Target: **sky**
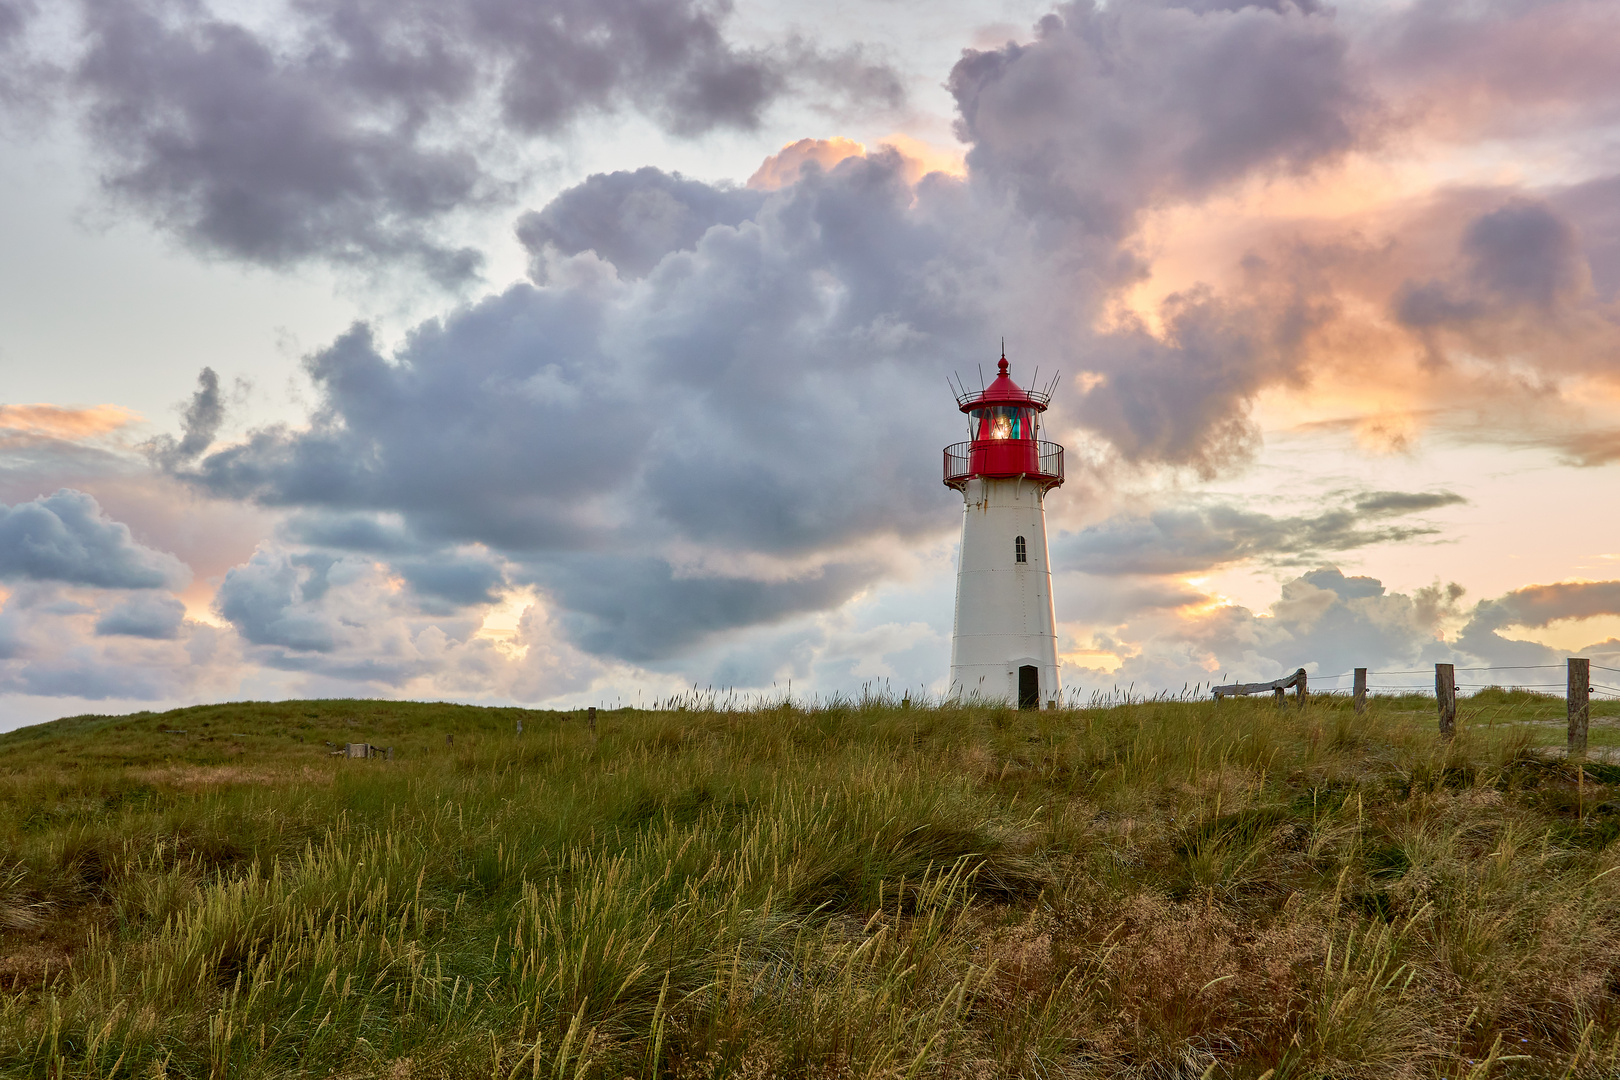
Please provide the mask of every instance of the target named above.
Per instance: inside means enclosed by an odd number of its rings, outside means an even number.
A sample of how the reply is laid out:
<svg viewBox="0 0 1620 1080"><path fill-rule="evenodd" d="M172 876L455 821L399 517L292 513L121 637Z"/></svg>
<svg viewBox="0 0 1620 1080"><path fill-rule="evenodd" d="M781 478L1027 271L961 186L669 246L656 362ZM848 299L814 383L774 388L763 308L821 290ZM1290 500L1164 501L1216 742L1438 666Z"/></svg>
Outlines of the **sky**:
<svg viewBox="0 0 1620 1080"><path fill-rule="evenodd" d="M615 0L0 0L0 727L215 700L392 696L555 707L646 703L711 687L752 699L946 690L960 496L940 484L940 448L965 431L946 380L994 363L1003 337L1015 380L1060 378L1045 435L1067 446L1067 483L1047 500L1060 657L1070 693L1160 692L1307 670L1328 689L1353 666L1394 673L1452 661L1467 684L1556 682L1568 654L1620 669L1620 95L1620 7L1609 0L1112 0L1106 3Z"/></svg>

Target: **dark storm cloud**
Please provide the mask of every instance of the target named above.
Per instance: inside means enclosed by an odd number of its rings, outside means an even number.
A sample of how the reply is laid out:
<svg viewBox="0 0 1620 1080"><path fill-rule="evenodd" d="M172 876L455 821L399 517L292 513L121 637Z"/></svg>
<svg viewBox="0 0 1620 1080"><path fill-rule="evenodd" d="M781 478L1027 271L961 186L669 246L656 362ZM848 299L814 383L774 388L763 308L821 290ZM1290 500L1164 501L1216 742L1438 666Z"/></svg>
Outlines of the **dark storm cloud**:
<svg viewBox="0 0 1620 1080"><path fill-rule="evenodd" d="M1193 573L1244 560L1258 559L1282 566L1330 554L1384 543L1404 542L1438 533L1439 529L1419 523L1398 523L1389 519L1466 502L1461 496L1448 492L1417 493L1370 492L1355 498L1350 505L1313 515L1275 516L1230 505L1169 508L1141 517L1117 517L1075 534L1061 535L1054 545L1054 561L1092 575Z"/></svg>
<svg viewBox="0 0 1620 1080"><path fill-rule="evenodd" d="M1579 296L1588 285L1588 273L1577 235L1568 222L1545 205L1518 199L1475 220L1464 235L1462 245L1472 286L1503 304L1524 305L1545 310Z"/></svg>
<svg viewBox="0 0 1620 1080"><path fill-rule="evenodd" d="M955 184L935 182L914 193L895 154L852 160L767 199L752 220L713 226L636 281L603 274L600 262L562 258L546 288L522 285L415 331L396 356L386 358L365 328L354 329L307 363L321 399L309 429L270 428L208 455L182 474L213 493L303 509L289 536L399 551L476 541L512 560L579 618L572 626L586 647L650 657L707 634L836 604L889 570L881 552L852 563L826 553L937 531L950 506L928 447L952 440L959 424L950 400L918 401L913 387L940 378L942 358L968 357L980 303L956 275L970 239L954 226ZM253 640L324 647L324 637L281 625L294 569L279 564L227 579L223 611ZM596 190L689 191L673 178L649 171L597 182ZM794 569L732 568L744 554L806 562ZM599 585L587 587L570 568L588 554ZM397 515L406 535L380 532L376 514Z"/></svg>
<svg viewBox="0 0 1620 1080"><path fill-rule="evenodd" d="M1548 193L1548 201L1576 228L1587 259L1595 292L1601 300L1612 301L1620 290L1620 176L1609 175Z"/></svg>
<svg viewBox="0 0 1620 1080"><path fill-rule="evenodd" d="M215 596L215 606L248 642L256 645L277 646L300 651L325 653L334 650L337 638L330 615L309 606L323 597L330 563L304 557L282 558L260 551L246 564L230 569Z"/></svg>
<svg viewBox="0 0 1620 1080"><path fill-rule="evenodd" d="M1476 218L1466 229L1461 242L1462 265L1453 280L1408 284L1395 299L1398 318L1411 327L1422 328L1481 320L1503 320L1523 311L1543 319L1579 301L1589 289L1590 277L1575 229L1547 205L1520 198Z"/></svg>
<svg viewBox="0 0 1620 1080"><path fill-rule="evenodd" d="M1462 225L1454 254L1436 275L1406 280L1392 296L1392 314L1413 333L1432 369L1473 365L1478 397L1520 414L1501 423L1500 439L1555 448L1568 460L1588 465L1612 459L1614 434L1571 408L1544 416L1523 407L1539 397L1555 407L1565 405L1563 381L1571 375L1612 379L1620 349L1620 319L1614 306L1596 291L1582 238L1589 221L1598 244L1604 244L1604 229L1614 230L1614 212L1600 203L1606 188L1553 190L1546 199L1515 195L1495 199ZM1480 362L1494 365L1482 373Z"/></svg>
<svg viewBox="0 0 1620 1080"><path fill-rule="evenodd" d="M542 210L526 213L517 222L517 234L533 259L531 275L536 281L545 282L544 254L550 249L567 256L590 250L616 267L622 277L643 277L670 252L693 249L706 231L714 225L735 226L757 213L764 199L763 193L741 188L717 187L648 167L635 171L592 175L586 181L561 193Z"/></svg>
<svg viewBox="0 0 1620 1080"><path fill-rule="evenodd" d="M1350 41L1329 11L1291 3L1186 5L1142 0L1118 4L1073 3L1042 20L1034 42L965 53L949 79L960 113L958 134L973 145L967 159L977 188L1011 202L1037 250L1049 251L1046 282L1032 287L1030 314L1058 366L1105 376L1088 394L1059 412L1103 436L1130 462L1183 464L1206 476L1250 455L1259 440L1248 409L1258 391L1277 384L1302 385L1310 370L1309 340L1336 312L1330 289L1307 273L1277 288L1244 290L1235 300L1198 287L1171 297L1162 314L1163 335L1128 324L1107 334L1075 334L1075 326L1103 320L1105 298L1147 277L1148 267L1129 241L1146 211L1171 203L1199 200L1236 181L1279 173L1304 173L1370 141L1380 122L1380 108L1350 59Z"/></svg>
<svg viewBox="0 0 1620 1080"><path fill-rule="evenodd" d="M0 105L18 105L24 103L48 107L46 87L52 85L54 72L28 55L25 46L25 37L40 7L33 0L0 0Z"/></svg>
<svg viewBox="0 0 1620 1080"><path fill-rule="evenodd" d="M282 531L290 541L315 547L333 548L344 551L362 551L386 555L423 553L424 547L398 520L373 514L315 513L299 513L291 516L283 523Z"/></svg>
<svg viewBox="0 0 1620 1080"><path fill-rule="evenodd" d="M1620 581L1570 582L1525 587L1476 605L1467 623L1457 636L1458 648L1495 664L1559 664L1569 653L1534 642L1516 639L1512 635L1515 628L1538 629L1563 620L1577 620L1620 613ZM1598 644L1595 651L1609 651L1604 644Z"/></svg>
<svg viewBox="0 0 1620 1080"><path fill-rule="evenodd" d="M1254 171L1307 169L1358 144L1372 112L1371 101L1348 61L1349 44L1328 13L1290 3L1180 5L1152 0L1104 5L1084 1L1063 5L1040 22L1035 42L988 51L966 50L948 82L960 110L959 135L974 146L967 159L977 175L1010 191L1031 214L1058 216L1091 232L1122 236L1141 209L1161 199L1199 195Z"/></svg>
<svg viewBox="0 0 1620 1080"><path fill-rule="evenodd" d="M7 48L20 36L36 10L36 5L26 0L0 0L0 48Z"/></svg>
<svg viewBox="0 0 1620 1080"><path fill-rule="evenodd" d="M82 492L64 489L52 495L0 509L0 579L51 581L108 588L142 589L181 586L191 577L183 564L172 555L147 548L134 540L127 525L108 519L94 499Z"/></svg>
<svg viewBox="0 0 1620 1080"><path fill-rule="evenodd" d="M276 267L315 257L362 265L409 258L446 284L476 273L483 256L445 240L446 215L508 198L509 165L526 139L561 135L584 117L635 109L677 135L696 135L718 128L753 128L774 99L799 91L841 103L897 107L901 98L897 76L861 50L829 54L797 38L765 51L738 48L721 32L728 8L695 0L460 0L451 1L304 0L291 4L272 34L177 0L84 0L86 45L72 77L88 106L88 125L107 162L106 186L203 251Z"/></svg>
<svg viewBox="0 0 1620 1080"><path fill-rule="evenodd" d="M1249 402L1267 386L1302 383L1308 370L1304 341L1309 332L1324 323L1329 312L1320 298L1306 295L1285 298L1276 306L1259 299L1237 304L1200 291L1169 297L1163 310L1166 334L1162 339L1137 326L1094 338L1073 360L1107 377L1068 408L1084 426L1106 438L1127 461L1188 466L1207 477L1250 454L1258 444L1259 433L1249 416Z"/></svg>
<svg viewBox="0 0 1620 1080"><path fill-rule="evenodd" d="M379 37L362 21L341 20L336 10L315 11L305 49L290 56L245 27L172 5L93 0L86 5L88 46L74 78L90 102L88 118L95 140L110 162L105 184L202 250L277 267L316 255L350 263L410 256L443 281L456 280L477 268L480 255L435 241L429 227L433 219L488 194L473 155L432 145L423 129L433 109L469 95L471 70L436 44L428 27L403 27Z"/></svg>
<svg viewBox="0 0 1620 1080"><path fill-rule="evenodd" d="M188 405L182 419L182 438L177 441L171 436L159 436L145 444L146 452L163 468L173 468L196 459L211 445L224 419L224 405L220 394L218 377L212 368L204 367L199 375L198 388Z"/></svg>
<svg viewBox="0 0 1620 1080"><path fill-rule="evenodd" d="M1195 198L1248 175L1304 170L1350 149L1375 111L1354 84L1333 19L1306 5L1177 7L1136 3L1063 8L1032 44L966 55L951 79L973 147L968 181L932 173L914 186L895 151L850 158L771 193L737 191L647 169L590 178L521 222L520 235L535 257L535 281L419 326L392 356L358 326L307 362L319 399L307 428L266 428L175 471L212 493L301 511L287 535L330 539L337 550L438 551L477 542L512 565L512 582L543 588L572 639L590 651L647 661L679 652L710 636L836 606L891 571L885 552L950 528L952 496L940 487L933 449L960 437L961 421L949 402L917 391L992 354L994 325L1009 320L1022 330L1015 374L1028 381L1035 364L1099 373L1090 393L1060 400L1052 429L1088 428L1130 461L1213 470L1253 448L1248 402L1265 387L1304 379L1304 341L1329 310L1308 281L1237 302L1190 290L1167 305L1162 339L1139 327L1077 334L1117 287L1145 271L1126 239L1139 213L1165 199ZM221 592L230 617L252 641L313 653L337 647L296 619L298 568L285 561L247 568ZM1357 527L1348 508L1343 522L1203 522L1205 558L1234 559L1243 547L1303 554L1421 534L1412 526ZM399 521L404 537L375 532L382 520Z"/></svg>
<svg viewBox="0 0 1620 1080"><path fill-rule="evenodd" d="M154 639L171 640L179 637L184 614L184 605L177 599L167 594L151 593L134 595L105 611L96 622L95 631L98 635L120 635Z"/></svg>
<svg viewBox="0 0 1620 1080"><path fill-rule="evenodd" d="M1303 169L1354 144L1351 128L1368 107L1348 85L1343 46L1330 20L1291 5L1203 12L1136 3L1107 11L1071 6L1030 45L966 57L953 76L975 172L966 184L935 173L913 187L894 151L849 159L770 194L710 186L650 169L589 178L519 224L541 287L520 286L416 330L396 356L383 356L366 328L356 328L308 362L321 399L308 430L268 429L202 459L187 475L213 493L304 509L303 530L323 516L354 526L356 514L397 514L414 540L431 548L476 541L501 554L552 596L573 639L588 650L645 660L677 652L708 635L835 606L889 572L883 546L948 528L950 503L927 448L958 438L960 419L915 390L989 354L988 315L1029 312L1030 365L1071 363L1106 376L1083 400L1065 402L1054 423L1080 421L1133 461L1213 468L1253 446L1246 404L1264 386L1300 378L1299 342L1320 316L1312 296L1287 293L1237 305L1197 291L1172 300L1163 341L1135 328L1074 338L1072 320L1141 268L1121 242L1129 219L1157 199L1203 193L1250 170ZM276 618L234 616L264 640ZM1056 251L1059 234L1082 237L1075 249Z"/></svg>
<svg viewBox="0 0 1620 1080"><path fill-rule="evenodd" d="M1543 136L1551 132L1612 122L1620 113L1620 68L1613 63L1613 43L1620 31L1620 9L1605 0L1542 2L1528 0L1417 0L1368 23L1365 52L1378 80L1405 99L1403 109L1442 137Z"/></svg>
<svg viewBox="0 0 1620 1080"><path fill-rule="evenodd" d="M419 595L448 603L457 607L495 602L498 589L506 584L505 576L501 568L482 558L440 556L431 560L394 563L393 567Z"/></svg>
<svg viewBox="0 0 1620 1080"><path fill-rule="evenodd" d="M1541 628L1559 620L1588 618L1599 615L1620 614L1620 581L1562 583L1530 586L1513 591L1497 599L1481 603L1475 610L1471 626L1481 629L1494 629L1506 626Z"/></svg>
<svg viewBox="0 0 1620 1080"><path fill-rule="evenodd" d="M160 700L174 694L177 688L169 673L149 666L114 663L99 655L70 654L53 660L42 660L24 665L14 672L0 672L0 689L23 694L51 697L68 697L92 700L118 699L144 701Z"/></svg>
<svg viewBox="0 0 1620 1080"><path fill-rule="evenodd" d="M606 560L580 556L546 566L543 579L567 613L563 618L573 640L585 651L645 663L680 654L705 636L743 626L767 625L797 614L835 608L872 580L872 567L833 564L803 578L770 582L734 577L676 577L668 563L660 559Z"/></svg>

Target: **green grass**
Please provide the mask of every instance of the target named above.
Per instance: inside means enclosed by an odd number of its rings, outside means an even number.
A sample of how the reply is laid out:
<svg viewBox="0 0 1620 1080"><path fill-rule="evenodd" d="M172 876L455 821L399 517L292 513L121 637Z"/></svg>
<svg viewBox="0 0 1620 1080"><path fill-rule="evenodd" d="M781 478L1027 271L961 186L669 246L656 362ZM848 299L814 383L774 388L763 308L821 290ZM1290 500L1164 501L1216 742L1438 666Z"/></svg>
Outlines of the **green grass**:
<svg viewBox="0 0 1620 1080"><path fill-rule="evenodd" d="M847 703L815 709L604 711L593 734L576 715L429 704L335 701L221 705L120 717L79 717L0 736L0 1075L50 1077L1037 1077L1615 1077L1620 1062L1620 764L1569 762L1543 748L1563 743L1561 701L1493 690L1463 702L1457 738L1444 744L1422 699L1378 699L1358 718L1341 699L1278 712L1269 701L1163 702L1049 712ZM333 758L327 742L393 745L393 761ZM1615 718L1598 717L1593 745L1614 745Z"/></svg>

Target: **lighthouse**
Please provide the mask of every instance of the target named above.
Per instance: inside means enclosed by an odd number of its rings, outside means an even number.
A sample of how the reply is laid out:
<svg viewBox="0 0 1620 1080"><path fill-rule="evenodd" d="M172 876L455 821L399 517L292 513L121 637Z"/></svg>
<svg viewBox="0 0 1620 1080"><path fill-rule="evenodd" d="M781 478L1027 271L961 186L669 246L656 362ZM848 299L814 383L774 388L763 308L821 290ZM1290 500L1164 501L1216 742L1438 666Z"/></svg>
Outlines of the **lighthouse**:
<svg viewBox="0 0 1620 1080"><path fill-rule="evenodd" d="M1040 417L1049 405L1051 391L1024 391L1011 379L1004 349L995 379L979 393L959 392L958 406L968 419L971 438L944 449L944 484L963 493L964 506L951 659L951 697L1014 703L1022 709L1057 701L1060 686L1044 506L1047 493L1064 482L1063 447L1039 438Z"/></svg>

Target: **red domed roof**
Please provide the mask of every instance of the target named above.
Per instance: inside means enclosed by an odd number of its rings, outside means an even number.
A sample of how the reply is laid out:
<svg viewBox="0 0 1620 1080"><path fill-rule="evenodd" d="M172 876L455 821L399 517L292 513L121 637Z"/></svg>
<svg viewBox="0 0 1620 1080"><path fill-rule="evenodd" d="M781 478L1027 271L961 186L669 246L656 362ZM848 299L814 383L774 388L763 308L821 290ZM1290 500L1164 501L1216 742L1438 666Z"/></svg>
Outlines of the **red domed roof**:
<svg viewBox="0 0 1620 1080"><path fill-rule="evenodd" d="M1001 405L1033 408L1043 412L1048 406L1050 399L1048 395L1040 392L1028 392L1019 387L1008 375L1009 364L1004 354L998 362L998 375L980 395L959 397L959 408L964 412L988 406Z"/></svg>

